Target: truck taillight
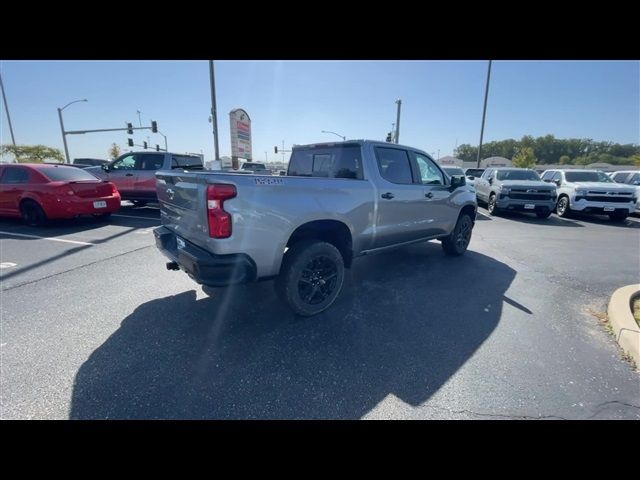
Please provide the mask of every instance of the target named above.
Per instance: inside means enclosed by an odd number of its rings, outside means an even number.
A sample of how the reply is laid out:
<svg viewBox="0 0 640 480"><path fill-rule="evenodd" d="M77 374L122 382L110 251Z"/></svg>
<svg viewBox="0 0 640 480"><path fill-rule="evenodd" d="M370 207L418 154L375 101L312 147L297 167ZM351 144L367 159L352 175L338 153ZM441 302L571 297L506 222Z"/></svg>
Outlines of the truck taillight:
<svg viewBox="0 0 640 480"><path fill-rule="evenodd" d="M207 211L209 232L209 236L213 238L227 238L231 236L232 228L232 222L231 215L224 210L224 201L231 198L235 197L237 193L235 186L227 184L211 184L207 186Z"/></svg>

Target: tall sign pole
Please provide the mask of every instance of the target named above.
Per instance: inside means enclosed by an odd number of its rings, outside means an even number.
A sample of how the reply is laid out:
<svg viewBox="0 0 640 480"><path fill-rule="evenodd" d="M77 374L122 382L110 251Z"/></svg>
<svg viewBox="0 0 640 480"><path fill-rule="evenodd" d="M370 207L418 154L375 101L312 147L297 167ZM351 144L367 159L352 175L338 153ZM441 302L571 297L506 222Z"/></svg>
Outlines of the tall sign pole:
<svg viewBox="0 0 640 480"><path fill-rule="evenodd" d="M219 160L218 128L217 127L217 111L216 102L215 81L213 60L210 60L209 63L210 78L211 94L211 99L212 105L211 109L212 117L213 130L214 142L214 150L215 160Z"/></svg>
<svg viewBox="0 0 640 480"><path fill-rule="evenodd" d="M2 97L3 95L5 109L9 127L11 137L13 145L15 146L16 144L12 127L7 101L3 83L1 73L0 76L0 86L2 93Z"/></svg>
<svg viewBox="0 0 640 480"><path fill-rule="evenodd" d="M481 167L480 166L482 148L483 136L485 121L487 103L489 86L491 69L492 60L489 60L486 84L484 102L482 121L481 128L480 140L479 145L477 159L477 168Z"/></svg>

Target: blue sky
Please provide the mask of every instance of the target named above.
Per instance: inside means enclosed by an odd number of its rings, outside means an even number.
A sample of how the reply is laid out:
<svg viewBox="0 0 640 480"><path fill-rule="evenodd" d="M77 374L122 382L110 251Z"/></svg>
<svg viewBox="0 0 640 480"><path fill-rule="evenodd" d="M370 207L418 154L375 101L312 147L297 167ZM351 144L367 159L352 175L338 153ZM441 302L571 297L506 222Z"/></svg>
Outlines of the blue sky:
<svg viewBox="0 0 640 480"><path fill-rule="evenodd" d="M255 160L282 160L272 152L275 145L301 144L338 139L320 130L331 130L351 138L384 139L396 117L396 98L402 98L400 142L443 156L452 154L456 143L478 144L487 62L475 61L215 61L220 155L230 155L229 111L241 106L252 118L253 155ZM76 99L86 98L90 101L72 105L62 112L67 130L123 127L127 121L138 127L138 109L144 126L156 119L160 131L168 136L169 151L205 153L205 159L213 158L213 135L209 118L211 106L208 61L0 61L0 66L17 143L63 147L56 108ZM484 141L552 134L560 138L576 137L627 143L640 143L640 61L493 61ZM128 151L126 131L68 136L70 156L105 158L112 141ZM161 135L136 130L134 141L139 145L149 136L150 144L165 144ZM3 144L11 141L3 107L0 135Z"/></svg>

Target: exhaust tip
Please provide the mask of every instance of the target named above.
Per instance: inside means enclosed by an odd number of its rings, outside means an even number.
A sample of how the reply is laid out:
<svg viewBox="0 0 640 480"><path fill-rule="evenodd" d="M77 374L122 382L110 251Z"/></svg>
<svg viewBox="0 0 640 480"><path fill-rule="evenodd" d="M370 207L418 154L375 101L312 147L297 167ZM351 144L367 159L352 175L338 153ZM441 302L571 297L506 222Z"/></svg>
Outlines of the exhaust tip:
<svg viewBox="0 0 640 480"><path fill-rule="evenodd" d="M167 270L171 270L176 271L174 270L179 270L180 268L177 262L167 262L166 265Z"/></svg>

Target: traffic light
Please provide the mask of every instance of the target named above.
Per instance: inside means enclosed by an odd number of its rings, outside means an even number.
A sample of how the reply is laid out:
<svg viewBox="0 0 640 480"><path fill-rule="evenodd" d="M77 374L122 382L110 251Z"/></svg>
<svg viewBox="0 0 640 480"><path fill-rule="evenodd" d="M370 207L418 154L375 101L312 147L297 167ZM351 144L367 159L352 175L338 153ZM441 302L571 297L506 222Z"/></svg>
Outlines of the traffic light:
<svg viewBox="0 0 640 480"><path fill-rule="evenodd" d="M132 147L134 146L133 139L129 138L128 139L128 146Z"/></svg>
<svg viewBox="0 0 640 480"><path fill-rule="evenodd" d="M127 133L131 135L133 134L133 128L132 123L127 123Z"/></svg>
<svg viewBox="0 0 640 480"><path fill-rule="evenodd" d="M160 149L159 146L160 145L156 144L156 151L158 151L159 153Z"/></svg>
<svg viewBox="0 0 640 480"><path fill-rule="evenodd" d="M274 151L277 155L278 151L278 147L276 146L274 146Z"/></svg>
<svg viewBox="0 0 640 480"><path fill-rule="evenodd" d="M145 141L144 140L143 145L143 146L146 151L147 147L147 142Z"/></svg>
<svg viewBox="0 0 640 480"><path fill-rule="evenodd" d="M386 138L386 142L390 142L389 143L392 141L392 134L393 133L389 132Z"/></svg>
<svg viewBox="0 0 640 480"><path fill-rule="evenodd" d="M156 121L152 121L151 124L151 128L153 133L157 133L158 131L157 127L157 123Z"/></svg>

